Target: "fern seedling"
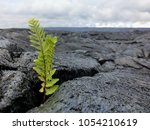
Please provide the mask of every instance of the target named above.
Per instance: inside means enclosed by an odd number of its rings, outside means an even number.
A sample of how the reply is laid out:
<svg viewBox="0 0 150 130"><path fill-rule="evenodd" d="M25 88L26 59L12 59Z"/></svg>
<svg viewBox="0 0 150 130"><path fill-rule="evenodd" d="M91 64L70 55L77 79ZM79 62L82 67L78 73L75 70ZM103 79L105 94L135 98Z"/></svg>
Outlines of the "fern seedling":
<svg viewBox="0 0 150 130"><path fill-rule="evenodd" d="M38 20L33 18L29 20L30 34L29 39L30 37L31 46L35 48L38 54L37 60L36 58L34 61L34 65L33 69L37 72L39 80L42 82L41 87L39 91L40 92L44 94L43 101L45 101L45 96L52 94L57 90L59 86L58 85L54 85L58 82L59 79L57 78L53 79L52 77L54 74L56 70L56 69L51 68L53 67L53 60L55 44L57 41L57 37L52 37L49 35L47 35L43 28L41 26Z"/></svg>

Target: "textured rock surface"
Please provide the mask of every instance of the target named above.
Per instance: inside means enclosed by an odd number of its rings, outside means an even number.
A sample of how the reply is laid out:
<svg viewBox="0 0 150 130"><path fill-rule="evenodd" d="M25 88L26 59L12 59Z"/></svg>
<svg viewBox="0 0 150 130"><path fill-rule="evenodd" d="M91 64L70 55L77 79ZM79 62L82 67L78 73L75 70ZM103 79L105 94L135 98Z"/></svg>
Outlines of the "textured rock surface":
<svg viewBox="0 0 150 130"><path fill-rule="evenodd" d="M96 60L90 57L86 56L81 53L80 54L77 50L77 52L66 52L58 53L55 55L54 66L57 70L57 73L55 75L57 78L58 76L61 81L65 81L70 80L77 77L88 76L92 76L97 73L98 73L100 65L99 64Z"/></svg>
<svg viewBox="0 0 150 130"><path fill-rule="evenodd" d="M137 58L132 58L134 57L126 56L128 57L124 57L115 59L115 64L125 66L131 67L139 69L141 68L141 66L137 64L134 60L137 60Z"/></svg>
<svg viewBox="0 0 150 130"><path fill-rule="evenodd" d="M0 70L3 69L16 69L16 68L10 55L8 51L9 50L4 49L0 49Z"/></svg>
<svg viewBox="0 0 150 130"><path fill-rule="evenodd" d="M0 47L5 47L10 44L10 41L9 40L2 37L0 37Z"/></svg>
<svg viewBox="0 0 150 130"><path fill-rule="evenodd" d="M133 70L128 70L124 71L118 70L117 71L104 73L100 73L96 75L93 77L86 77L80 78L70 81L67 82L61 85L59 90L41 106L30 111L31 112L144 112L150 112L150 103L149 105L150 97L150 85L149 80L150 82L150 76L148 73L142 74L138 73Z"/></svg>
<svg viewBox="0 0 150 130"><path fill-rule="evenodd" d="M34 107L38 106L40 102L40 96L37 92L40 84L36 74L33 70L33 61L37 55L33 48L30 45L28 37L28 30L22 29L7 29L5 30L0 30L0 112L25 112L31 109L29 112L150 112L150 106L149 104L150 98L150 40L149 31L140 31L118 32L78 32L48 31L48 33L59 36L59 40L56 46L54 61L54 67L58 70L54 76L60 78L60 87L58 91L48 98L46 102L39 107L35 108Z"/></svg>
<svg viewBox="0 0 150 130"><path fill-rule="evenodd" d="M4 71L3 74L3 76L0 83L1 83L0 86L0 112L24 112L33 107L38 104L37 103L36 97L34 92L29 86L28 81L25 75L25 74L22 73L18 71Z"/></svg>

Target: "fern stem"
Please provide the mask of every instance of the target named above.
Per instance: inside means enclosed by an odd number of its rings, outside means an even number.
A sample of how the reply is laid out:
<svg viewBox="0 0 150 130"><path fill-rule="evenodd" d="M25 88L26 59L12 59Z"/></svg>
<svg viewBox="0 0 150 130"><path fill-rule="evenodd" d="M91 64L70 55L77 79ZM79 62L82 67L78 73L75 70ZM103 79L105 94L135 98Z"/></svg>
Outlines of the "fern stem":
<svg viewBox="0 0 150 130"><path fill-rule="evenodd" d="M46 85L46 71L47 73L46 68L46 64L45 59L44 52L42 44L43 42L38 31L36 32L38 35L38 39L40 43L41 51L44 64L44 76L45 74L44 79L44 84L45 82L44 86L44 90L43 94L44 92L43 97L43 101L41 102L44 102L46 97L45 98L45 93L46 89L45 91Z"/></svg>

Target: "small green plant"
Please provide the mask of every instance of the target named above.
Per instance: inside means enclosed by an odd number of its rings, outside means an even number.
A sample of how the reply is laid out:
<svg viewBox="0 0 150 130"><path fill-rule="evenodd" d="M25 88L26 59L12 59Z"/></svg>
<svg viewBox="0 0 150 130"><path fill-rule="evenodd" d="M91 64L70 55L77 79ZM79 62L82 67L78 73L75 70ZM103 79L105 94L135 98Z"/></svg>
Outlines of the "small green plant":
<svg viewBox="0 0 150 130"><path fill-rule="evenodd" d="M33 69L37 72L39 80L42 81L41 87L39 91L39 92L43 93L44 97L43 96L43 101L45 101L45 96L52 94L57 90L59 86L58 85L54 85L60 80L57 78L53 79L52 77L56 71L57 70L52 68L53 64L53 60L54 52L55 43L57 42L57 37L52 37L49 35L47 35L43 28L41 26L38 20L33 18L29 20L30 34L29 39L30 37L31 46L35 48L38 54L37 60L36 58L34 61L34 65Z"/></svg>

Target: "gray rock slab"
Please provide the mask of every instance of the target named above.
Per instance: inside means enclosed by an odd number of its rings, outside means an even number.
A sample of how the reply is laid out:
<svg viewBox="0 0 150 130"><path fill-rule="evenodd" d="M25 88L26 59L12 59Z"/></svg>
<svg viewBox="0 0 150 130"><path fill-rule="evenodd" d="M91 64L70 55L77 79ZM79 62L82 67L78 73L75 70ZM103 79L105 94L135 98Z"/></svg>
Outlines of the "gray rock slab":
<svg viewBox="0 0 150 130"><path fill-rule="evenodd" d="M54 61L54 68L58 69L57 70L56 77L58 77L62 80L64 81L72 79L77 77L86 76L91 76L95 74L96 73L98 73L100 65L99 64L97 60L85 55L81 53L76 51L75 52L71 51L73 52L68 52L56 53Z"/></svg>
<svg viewBox="0 0 150 130"><path fill-rule="evenodd" d="M150 85L149 80L150 82L150 76L148 73L142 74L136 72L136 71L132 70L120 71L122 70L118 70L116 71L105 73L100 73L98 74L93 77L84 77L75 79L71 81L66 82L61 85L58 91L43 104L39 107L33 109L28 112L36 113L49 112L47 113L56 112L83 112L81 113L88 112L96 112L100 113L107 112L150 112Z"/></svg>
<svg viewBox="0 0 150 130"><path fill-rule="evenodd" d="M37 105L37 100L34 92L29 86L29 84L25 74L21 72L17 71L3 71L3 74L0 81L0 112L24 112Z"/></svg>

